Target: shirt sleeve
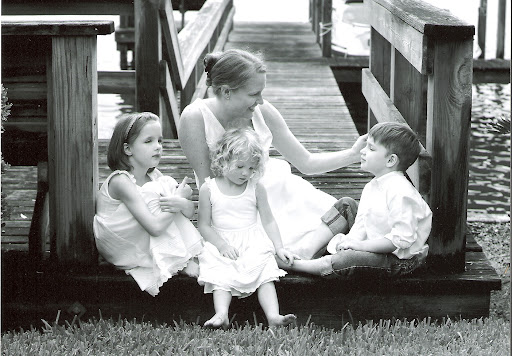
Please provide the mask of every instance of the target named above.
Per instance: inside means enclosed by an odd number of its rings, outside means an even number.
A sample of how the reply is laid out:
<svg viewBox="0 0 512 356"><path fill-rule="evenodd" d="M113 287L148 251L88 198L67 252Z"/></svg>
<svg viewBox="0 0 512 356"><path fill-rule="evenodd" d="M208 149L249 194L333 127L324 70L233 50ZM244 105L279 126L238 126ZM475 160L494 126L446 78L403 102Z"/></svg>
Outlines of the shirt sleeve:
<svg viewBox="0 0 512 356"><path fill-rule="evenodd" d="M389 210L389 215L388 220L391 231L383 237L388 239L399 249L406 249L412 246L418 237L417 231L420 207L417 201L410 197L403 195L396 195L388 202Z"/></svg>

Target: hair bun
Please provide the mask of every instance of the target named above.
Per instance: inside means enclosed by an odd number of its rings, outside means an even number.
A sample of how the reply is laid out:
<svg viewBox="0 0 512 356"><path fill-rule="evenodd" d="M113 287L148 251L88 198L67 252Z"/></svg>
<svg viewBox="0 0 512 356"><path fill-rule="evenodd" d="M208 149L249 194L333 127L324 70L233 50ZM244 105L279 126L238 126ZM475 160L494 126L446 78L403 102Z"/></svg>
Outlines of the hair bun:
<svg viewBox="0 0 512 356"><path fill-rule="evenodd" d="M210 53L205 56L203 61L205 68L205 72L209 73L218 60L218 55L217 57L214 53Z"/></svg>

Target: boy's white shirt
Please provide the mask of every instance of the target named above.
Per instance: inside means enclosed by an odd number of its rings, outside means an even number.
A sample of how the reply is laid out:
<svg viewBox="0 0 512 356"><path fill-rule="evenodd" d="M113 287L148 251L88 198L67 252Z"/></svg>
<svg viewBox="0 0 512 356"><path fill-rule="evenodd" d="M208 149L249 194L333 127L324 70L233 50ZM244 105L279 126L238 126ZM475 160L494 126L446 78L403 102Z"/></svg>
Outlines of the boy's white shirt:
<svg viewBox="0 0 512 356"><path fill-rule="evenodd" d="M354 224L346 237L361 240L369 240L383 237L389 239L397 248L392 253L401 259L408 259L415 255L426 256L428 252L427 240L431 230L432 212L417 190L407 179L402 172L395 171L373 179L364 186Z"/></svg>

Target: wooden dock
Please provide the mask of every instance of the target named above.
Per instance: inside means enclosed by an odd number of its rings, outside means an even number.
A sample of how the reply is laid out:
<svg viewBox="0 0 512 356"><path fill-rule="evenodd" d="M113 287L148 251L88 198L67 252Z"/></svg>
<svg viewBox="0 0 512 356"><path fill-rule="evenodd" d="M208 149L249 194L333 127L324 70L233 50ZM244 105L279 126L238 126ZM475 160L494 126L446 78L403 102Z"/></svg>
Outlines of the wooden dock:
<svg viewBox="0 0 512 356"><path fill-rule="evenodd" d="M109 266L99 265L88 270L69 271L53 268L49 260L32 273L27 273L26 266L32 264L26 255L30 223L37 186L37 167L11 167L2 176L2 191L11 210L10 218L2 220L2 327L10 327L9 323L32 323L39 325L40 319L53 320L59 310L63 310L60 320L70 320L77 315L81 317L99 317L98 308L104 317L120 315L124 317L169 322L173 319L204 322L213 312L211 296L202 294L202 288L191 278L176 276L164 285L159 296L152 298L139 290L131 278ZM500 288L501 282L476 243L469 238L466 248L466 269L464 273L441 275L425 270L407 278L367 280L327 279L298 275L288 275L277 284L283 312L296 312L300 323L305 323L311 315L311 322L340 329L346 321L385 318L412 318L456 316L468 318L488 315L490 291ZM292 23L235 23L225 48L249 48L261 50L266 58L268 70L268 81L263 96L277 107L298 139L312 152L337 150L350 147L358 135L354 124L327 61L322 54L309 25ZM336 197L349 196L358 199L364 185L371 177L355 165L329 173L304 177L318 187ZM193 173L182 152L178 140L165 140L163 157L159 169L179 180ZM240 323L253 319L253 310L263 320L255 296L244 300L234 301L232 311ZM99 141L99 184L109 173L106 164L106 141ZM194 186L194 198L197 199L197 190Z"/></svg>

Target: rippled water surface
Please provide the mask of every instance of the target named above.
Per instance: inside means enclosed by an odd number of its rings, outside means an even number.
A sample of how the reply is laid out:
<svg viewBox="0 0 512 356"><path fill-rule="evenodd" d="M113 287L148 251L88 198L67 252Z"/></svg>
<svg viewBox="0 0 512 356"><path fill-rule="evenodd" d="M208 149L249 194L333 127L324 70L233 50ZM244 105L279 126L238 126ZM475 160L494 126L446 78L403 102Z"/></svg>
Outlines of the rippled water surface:
<svg viewBox="0 0 512 356"><path fill-rule="evenodd" d="M477 213L481 212L491 214L510 214L510 149L511 145L510 134L497 134L489 127L501 116L510 115L510 85L487 83L473 85L473 101L471 129L468 208Z"/></svg>

